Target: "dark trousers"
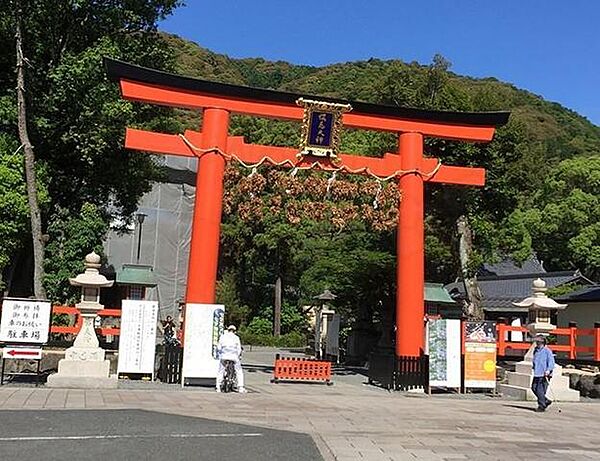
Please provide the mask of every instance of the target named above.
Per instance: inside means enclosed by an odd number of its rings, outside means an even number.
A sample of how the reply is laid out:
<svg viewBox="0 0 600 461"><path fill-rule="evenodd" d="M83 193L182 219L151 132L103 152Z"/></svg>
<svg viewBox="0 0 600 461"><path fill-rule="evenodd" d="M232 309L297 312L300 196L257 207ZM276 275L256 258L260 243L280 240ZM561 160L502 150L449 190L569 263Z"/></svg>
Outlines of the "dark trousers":
<svg viewBox="0 0 600 461"><path fill-rule="evenodd" d="M550 400L546 398L546 394L549 383L547 377L534 377L531 388L533 392L536 396L538 400L538 404L539 408L545 409L549 404Z"/></svg>

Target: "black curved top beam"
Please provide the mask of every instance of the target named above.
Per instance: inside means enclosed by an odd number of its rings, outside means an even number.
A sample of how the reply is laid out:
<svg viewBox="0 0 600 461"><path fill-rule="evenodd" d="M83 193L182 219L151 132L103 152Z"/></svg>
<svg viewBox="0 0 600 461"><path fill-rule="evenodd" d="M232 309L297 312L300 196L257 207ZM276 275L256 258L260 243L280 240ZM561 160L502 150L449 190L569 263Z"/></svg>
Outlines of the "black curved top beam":
<svg viewBox="0 0 600 461"><path fill-rule="evenodd" d="M292 93L216 82L181 76L135 65L121 61L105 57L104 65L110 80L117 81L123 79L165 87L218 96L291 105L295 105L295 101L300 97L334 103L351 104L355 113L401 118L410 120L449 123L470 126L501 126L507 123L510 112L480 112L474 113L446 111L436 111L352 101L335 98Z"/></svg>

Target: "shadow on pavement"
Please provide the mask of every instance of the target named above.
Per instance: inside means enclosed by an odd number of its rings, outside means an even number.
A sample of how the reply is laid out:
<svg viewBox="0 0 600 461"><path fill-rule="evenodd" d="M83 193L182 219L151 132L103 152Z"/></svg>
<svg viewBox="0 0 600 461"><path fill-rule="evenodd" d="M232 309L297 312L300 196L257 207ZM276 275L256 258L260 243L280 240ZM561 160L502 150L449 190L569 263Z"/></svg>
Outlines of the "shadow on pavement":
<svg viewBox="0 0 600 461"><path fill-rule="evenodd" d="M20 410L16 411L0 411L0 451L3 459L18 459L22 461L39 461L42 452L44 460L91 459L109 459L134 461L163 460L226 460L247 461L277 459L288 459L302 461L323 460L316 445L310 435L207 419L140 410Z"/></svg>
<svg viewBox="0 0 600 461"><path fill-rule="evenodd" d="M502 406L513 408L535 412L536 410L536 408L534 407L522 405L509 404L505 404Z"/></svg>

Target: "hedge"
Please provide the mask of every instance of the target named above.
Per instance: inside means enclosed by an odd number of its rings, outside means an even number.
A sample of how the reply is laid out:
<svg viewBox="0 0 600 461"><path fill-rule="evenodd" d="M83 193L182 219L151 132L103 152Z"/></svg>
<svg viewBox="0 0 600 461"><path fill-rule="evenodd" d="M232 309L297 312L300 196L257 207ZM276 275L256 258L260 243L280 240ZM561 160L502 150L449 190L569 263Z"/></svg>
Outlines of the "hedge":
<svg viewBox="0 0 600 461"><path fill-rule="evenodd" d="M306 341L306 337L300 333L294 332L289 333L276 337L272 335L262 334L258 334L243 330L239 332L239 334L242 344L257 346L286 347L305 347L307 343Z"/></svg>

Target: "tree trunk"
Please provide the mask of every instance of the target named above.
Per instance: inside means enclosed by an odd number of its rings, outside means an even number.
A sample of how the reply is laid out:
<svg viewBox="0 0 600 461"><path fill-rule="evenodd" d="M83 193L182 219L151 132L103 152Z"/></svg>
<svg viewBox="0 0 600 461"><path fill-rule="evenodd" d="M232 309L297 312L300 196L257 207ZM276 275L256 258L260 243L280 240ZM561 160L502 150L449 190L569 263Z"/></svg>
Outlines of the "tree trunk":
<svg viewBox="0 0 600 461"><path fill-rule="evenodd" d="M468 320L484 320L484 313L482 303L482 295L475 275L470 277L468 265L473 250L472 241L472 233L467 220L465 216L460 216L457 221L457 228L459 236L459 256L466 297L463 312Z"/></svg>
<svg viewBox="0 0 600 461"><path fill-rule="evenodd" d="M25 78L24 71L25 59L23 55L22 16L21 0L16 0L16 60L17 82L18 124L19 137L24 150L26 184L30 213L34 263L33 285L34 295L37 299L46 299L46 294L43 286L44 270L44 244L41 226L41 216L37 196L37 192L34 151L28 135L25 90Z"/></svg>
<svg viewBox="0 0 600 461"><path fill-rule="evenodd" d="M276 280L275 287L274 312L273 330L273 334L275 337L279 337L281 333L281 315L282 293L282 280L279 275Z"/></svg>

